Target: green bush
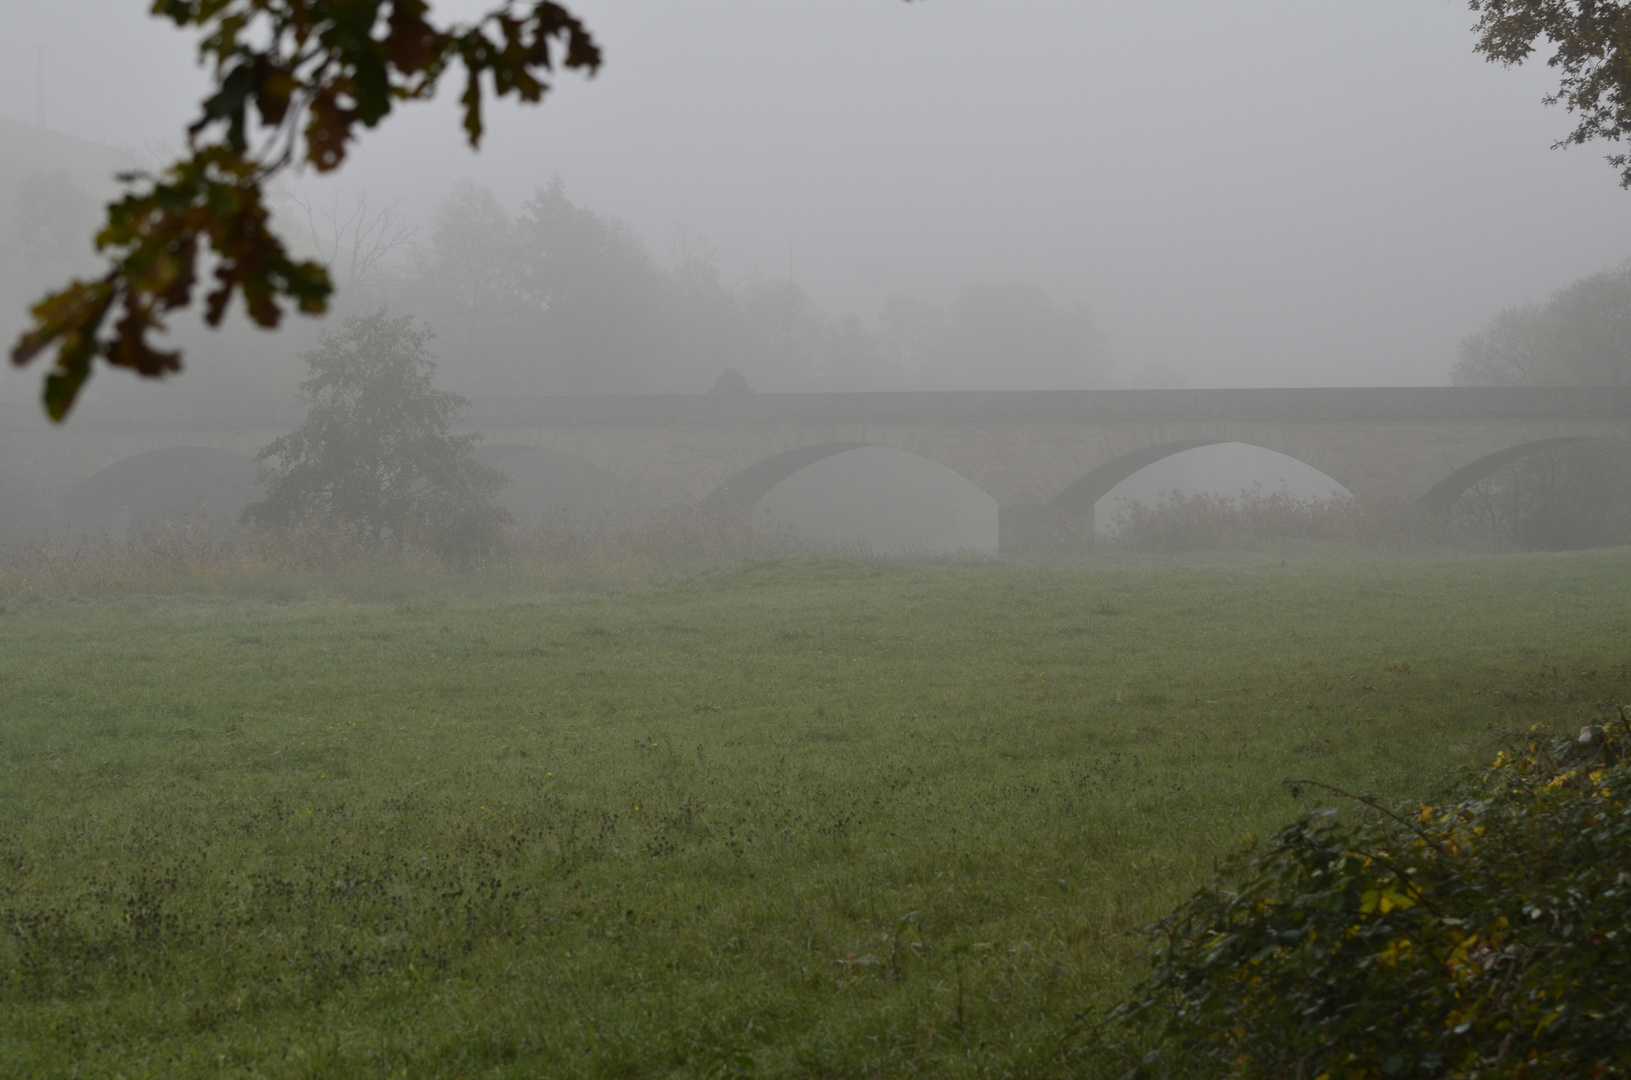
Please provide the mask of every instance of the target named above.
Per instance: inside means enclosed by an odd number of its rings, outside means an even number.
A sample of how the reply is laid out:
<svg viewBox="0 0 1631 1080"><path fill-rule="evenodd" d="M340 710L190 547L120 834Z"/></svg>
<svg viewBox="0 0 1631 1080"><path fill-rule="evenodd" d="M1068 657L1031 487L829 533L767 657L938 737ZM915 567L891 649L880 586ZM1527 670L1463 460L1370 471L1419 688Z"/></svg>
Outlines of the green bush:
<svg viewBox="0 0 1631 1080"><path fill-rule="evenodd" d="M303 354L309 375L299 386L308 410L303 424L258 452L267 497L244 510L244 522L284 530L315 525L351 531L365 548L421 549L462 565L494 554L510 517L497 500L506 477L472 456L480 435L452 433L452 427L468 403L462 396L433 387L436 364L428 349L431 332L414 326L412 316L392 316L383 309L369 316L345 318L339 331L323 331L316 347Z"/></svg>
<svg viewBox="0 0 1631 1080"><path fill-rule="evenodd" d="M1131 1058L1154 1045L1128 1077L1257 1077L1355 1080L1384 1077L1618 1077L1631 1075L1631 917L1631 728L1622 720L1585 729L1574 739L1547 739L1540 731L1500 754L1488 770L1430 803L1393 813L1362 799L1372 812L1352 823L1325 809L1305 816L1256 853L1237 858L1180 909L1151 927L1154 971L1100 1033Z"/></svg>
<svg viewBox="0 0 1631 1080"><path fill-rule="evenodd" d="M1299 497L1286 490L1266 492L1256 484L1233 497L1218 494L1169 492L1153 502L1128 501L1120 504L1108 526L1106 538L1114 546L1143 551L1180 551L1265 548L1291 544L1346 544L1374 547L1421 546L1445 540L1448 536L1421 507L1364 503L1350 496L1323 499Z"/></svg>

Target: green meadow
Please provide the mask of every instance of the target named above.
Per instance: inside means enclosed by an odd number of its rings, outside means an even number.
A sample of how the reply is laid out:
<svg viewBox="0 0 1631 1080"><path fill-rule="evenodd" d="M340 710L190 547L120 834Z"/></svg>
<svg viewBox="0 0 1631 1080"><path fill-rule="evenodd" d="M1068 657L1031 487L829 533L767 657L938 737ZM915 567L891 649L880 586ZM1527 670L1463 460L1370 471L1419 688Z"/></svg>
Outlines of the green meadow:
<svg viewBox="0 0 1631 1080"><path fill-rule="evenodd" d="M1081 1052L1090 1026L1141 973L1138 930L1207 879L1216 859L1299 813L1283 781L1304 778L1397 801L1427 794L1531 724L1581 725L1631 694L1631 549L1571 555L1340 560L1254 556L1048 568L793 558L736 564L662 581L514 573L377 573L189 580L139 593L5 597L0 644L0 1074L39 1077L661 1077L1096 1076L1108 1066Z"/></svg>

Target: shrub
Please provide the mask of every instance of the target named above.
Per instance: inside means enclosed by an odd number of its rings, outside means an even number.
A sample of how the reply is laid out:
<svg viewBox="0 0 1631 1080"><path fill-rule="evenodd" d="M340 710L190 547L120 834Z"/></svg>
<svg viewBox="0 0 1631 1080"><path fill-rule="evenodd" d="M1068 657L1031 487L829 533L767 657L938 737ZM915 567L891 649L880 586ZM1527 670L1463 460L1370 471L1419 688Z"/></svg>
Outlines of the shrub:
<svg viewBox="0 0 1631 1080"><path fill-rule="evenodd" d="M383 310L367 317L346 319L339 333L324 332L317 347L304 354L309 374L299 388L309 410L302 426L259 451L268 497L245 510L244 520L265 526L287 527L310 520L330 521L354 531L365 544L418 547L464 564L493 552L510 517L496 500L506 477L471 456L479 435L452 435L451 426L467 403L461 396L432 387L435 363L427 348L430 332L413 327L411 316L392 317Z"/></svg>
<svg viewBox="0 0 1631 1080"><path fill-rule="evenodd" d="M1233 498L1217 494L1171 492L1151 504L1133 500L1119 505L1107 531L1107 539L1116 546L1149 551L1177 551L1255 547L1287 543L1346 543L1381 546L1427 542L1440 539L1441 529L1422 508L1366 505L1351 497L1323 499L1302 498L1283 490L1265 493L1259 484Z"/></svg>
<svg viewBox="0 0 1631 1080"><path fill-rule="evenodd" d="M1354 1080L1389 1077L1622 1077L1631 1070L1631 781L1631 730L1622 720L1584 729L1575 740L1547 740L1538 734L1500 754L1487 771L1437 800L1393 814L1363 800L1375 813L1349 824L1328 810L1304 816L1260 851L1235 861L1177 911L1151 927L1154 971L1105 1030L1159 1045L1128 1076L1246 1077Z"/></svg>

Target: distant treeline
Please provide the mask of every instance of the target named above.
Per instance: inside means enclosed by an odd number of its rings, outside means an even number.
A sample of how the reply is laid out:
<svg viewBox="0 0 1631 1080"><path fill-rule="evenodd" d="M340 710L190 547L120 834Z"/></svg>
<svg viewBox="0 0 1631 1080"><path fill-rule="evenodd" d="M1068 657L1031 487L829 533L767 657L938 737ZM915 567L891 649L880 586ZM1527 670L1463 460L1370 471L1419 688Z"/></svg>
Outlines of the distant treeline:
<svg viewBox="0 0 1631 1080"><path fill-rule="evenodd" d="M1104 336L1084 307L1061 307L1037 287L1018 284L968 286L946 307L896 295L875 321L821 311L794 281L757 278L727 285L711 253L694 247L677 250L668 266L660 263L628 225L572 202L557 178L510 214L487 189L463 184L440 206L425 236L399 268L402 276L387 287L394 305L413 310L438 330L442 354L472 393L509 392L542 393L693 392L709 390L725 370L738 371L752 390L1048 388L1104 386L1108 373Z"/></svg>
<svg viewBox="0 0 1631 1080"><path fill-rule="evenodd" d="M794 281L756 277L728 283L710 250L684 244L667 260L658 260L628 224L573 202L557 177L511 213L487 188L459 184L427 222L417 226L359 199L319 208L292 196L279 209L287 234L308 233L312 250L330 266L339 286L339 310L359 314L382 307L417 317L434 331L445 378L465 395L704 392L728 369L741 373L749 390L1050 389L1108 385L1106 338L1084 305L1061 305L1034 284L972 284L945 305L894 295L871 317L823 312ZM14 333L27 306L49 288L98 268L91 242L101 201L77 186L66 170L24 176L0 224L0 328ZM219 352L264 354L266 336L230 332L188 343L191 390L199 392L204 358ZM253 392L267 380L252 375L234 392L234 375L210 370L208 393ZM296 319L286 349L292 361L309 336Z"/></svg>

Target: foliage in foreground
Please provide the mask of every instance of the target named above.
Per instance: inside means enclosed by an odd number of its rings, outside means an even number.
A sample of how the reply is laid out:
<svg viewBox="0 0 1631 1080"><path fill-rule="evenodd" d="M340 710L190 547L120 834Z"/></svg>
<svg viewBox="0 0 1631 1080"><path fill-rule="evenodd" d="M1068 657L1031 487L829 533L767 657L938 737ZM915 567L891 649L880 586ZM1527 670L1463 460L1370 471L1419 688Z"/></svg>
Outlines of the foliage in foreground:
<svg viewBox="0 0 1631 1080"><path fill-rule="evenodd" d="M1583 729L1576 740L1545 740L1533 731L1527 744L1502 752L1481 779L1407 815L1383 812L1355 826L1336 822L1330 810L1305 816L1278 835L1268 849L1234 864L1177 911L1150 928L1156 943L1155 972L1115 1018L1133 1026L1160 1029L1168 1046L1145 1057L1135 1076L1352 1078L1401 1077L1612 1077L1631 1075L1631 881L1630 726L1623 720Z"/></svg>
<svg viewBox="0 0 1631 1080"><path fill-rule="evenodd" d="M22 366L54 346L57 360L45 380L44 405L53 420L64 420L98 360L154 378L180 370L180 353L155 349L150 337L164 330L167 313L190 306L203 258L213 260L214 286L205 299L205 322L218 327L235 293L242 296L250 319L265 329L279 325L285 300L307 314L322 314L333 289L326 268L310 261L295 261L276 234L265 203L265 185L299 158L321 174L339 167L359 126L373 128L401 102L428 99L457 63L467 76L461 102L466 140L475 149L483 133L484 76L491 79L493 95L538 103L556 66L594 73L601 53L584 26L561 5L543 0L528 9L505 0L472 23L435 26L427 0L154 0L153 16L202 31L199 56L211 65L214 88L188 132L188 153L156 176L137 172L120 176L129 193L109 206L107 223L96 235L97 249L109 255L105 274L90 281L74 280L32 307L34 322L10 351L13 363ZM104 326L118 309L111 333Z"/></svg>
<svg viewBox="0 0 1631 1080"><path fill-rule="evenodd" d="M1627 55L1631 24L1631 5L1620 0L1469 0L1469 8L1478 13L1476 51L1490 61L1510 67L1526 63L1543 40L1552 48L1546 64L1559 75L1558 91L1545 97L1546 104L1560 104L1579 118L1575 129L1556 145L1580 145L1599 140L1620 144L1631 132L1631 66ZM1621 186L1631 188L1631 154L1617 152L1606 157L1609 164L1620 171Z"/></svg>

